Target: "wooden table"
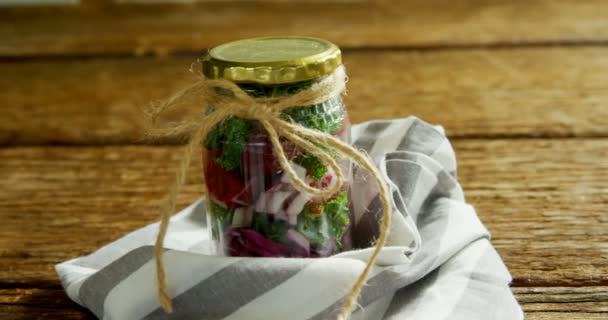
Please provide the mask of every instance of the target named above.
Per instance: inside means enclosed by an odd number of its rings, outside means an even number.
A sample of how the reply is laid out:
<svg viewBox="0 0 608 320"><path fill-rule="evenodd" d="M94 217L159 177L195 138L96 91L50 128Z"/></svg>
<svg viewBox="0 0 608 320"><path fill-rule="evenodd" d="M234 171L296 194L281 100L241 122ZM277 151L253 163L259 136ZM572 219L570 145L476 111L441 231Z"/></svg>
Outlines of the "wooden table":
<svg viewBox="0 0 608 320"><path fill-rule="evenodd" d="M474 204L514 278L512 286L529 319L608 319L608 58L608 4L604 1L375 1L277 2L269 1L159 5L113 5L110 1L85 0L81 6L68 7L0 9L0 204L0 319L85 319L93 316L64 296L52 265L89 252L157 219L155 211L171 179L178 147L173 140L149 147L141 143L142 109L151 99L162 98L193 80L187 69L204 48L229 40L251 36L285 34L315 35L334 41L344 48L344 58L350 76L348 104L353 121L414 115L445 127L457 151L460 178L469 202ZM200 178L194 166L179 203L182 207L200 196ZM174 117L201 112L198 105Z"/></svg>

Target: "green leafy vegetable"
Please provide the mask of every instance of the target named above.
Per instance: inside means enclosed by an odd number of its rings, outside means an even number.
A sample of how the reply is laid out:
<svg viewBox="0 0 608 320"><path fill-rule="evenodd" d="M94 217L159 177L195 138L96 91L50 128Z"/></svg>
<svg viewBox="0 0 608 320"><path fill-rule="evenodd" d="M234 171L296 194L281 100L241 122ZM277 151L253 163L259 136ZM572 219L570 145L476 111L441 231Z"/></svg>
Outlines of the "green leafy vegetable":
<svg viewBox="0 0 608 320"><path fill-rule="evenodd" d="M349 223L349 212L347 192L343 191L335 197L327 202L325 206L325 211L327 216L330 221L330 233L332 237L336 239L337 243L341 247L340 241Z"/></svg>
<svg viewBox="0 0 608 320"><path fill-rule="evenodd" d="M327 133L333 133L339 130L343 125L343 121L346 116L346 112L340 95L323 102L315 105L298 107L291 108L283 112L284 118L290 119L304 126ZM245 84L240 86L251 95L255 97L265 96L272 97L297 94L300 91L308 88L318 81L318 79L295 83L269 86L256 84Z"/></svg>
<svg viewBox="0 0 608 320"><path fill-rule="evenodd" d="M349 223L349 212L347 192L345 191L325 203L310 203L305 206L303 211L298 217L297 230L307 238L313 247L318 248L325 248L331 240L335 239L337 248L342 248L341 239ZM321 212L315 212L319 207L324 211Z"/></svg>
<svg viewBox="0 0 608 320"><path fill-rule="evenodd" d="M286 234L289 228L289 224L285 221L281 220L276 220L270 221L268 216L264 214L259 213L255 215L255 217L251 229L261 234L274 241L283 243L287 243Z"/></svg>
<svg viewBox="0 0 608 320"><path fill-rule="evenodd" d="M250 132L252 128L252 122L235 117L231 117L222 121L210 131L205 142L205 147L211 150L216 150L221 149L221 155L214 159L214 161L223 168L227 170L231 170L240 168L241 162L241 157Z"/></svg>
<svg viewBox="0 0 608 320"><path fill-rule="evenodd" d="M308 239L313 248L322 248L326 247L331 239L328 230L327 219L322 215L317 215L310 213L312 204L307 204L302 213L298 217L298 221L296 229Z"/></svg>
<svg viewBox="0 0 608 320"><path fill-rule="evenodd" d="M241 165L241 157L246 143L254 122L232 117L221 122L208 133L205 143L206 147L211 150L221 150L221 154L213 160L226 170L238 169ZM334 133L342 128L346 112L341 97L337 96L327 101L312 106L294 107L283 112L283 118L289 119L309 128L328 133ZM243 84L239 85L253 97L291 95L311 86L315 81L305 81L299 83L280 85L267 86L256 84ZM310 168L311 176L318 179L324 175L326 170L319 159L313 155L307 155L301 159L303 166Z"/></svg>
<svg viewBox="0 0 608 320"><path fill-rule="evenodd" d="M214 201L210 200L210 208L213 219L213 223L211 227L212 229L212 237L215 239L219 239L219 235L222 230L229 224L230 224L232 220L232 216L233 212L221 206Z"/></svg>
<svg viewBox="0 0 608 320"><path fill-rule="evenodd" d="M300 165L305 168L307 172L313 179L318 180L326 174L328 170L324 163L317 157L307 152L303 152L303 153L294 159L294 162Z"/></svg>
<svg viewBox="0 0 608 320"><path fill-rule="evenodd" d="M293 83L266 85L254 83L247 83L240 84L238 85L250 95L254 97L275 97L280 96L291 95L308 88L317 81L316 78L315 80L311 80Z"/></svg>
<svg viewBox="0 0 608 320"><path fill-rule="evenodd" d="M306 127L327 133L334 133L338 131L342 128L346 112L342 103L341 97L337 96L325 102L311 106L297 107L291 108L283 112L283 116L296 122Z"/></svg>

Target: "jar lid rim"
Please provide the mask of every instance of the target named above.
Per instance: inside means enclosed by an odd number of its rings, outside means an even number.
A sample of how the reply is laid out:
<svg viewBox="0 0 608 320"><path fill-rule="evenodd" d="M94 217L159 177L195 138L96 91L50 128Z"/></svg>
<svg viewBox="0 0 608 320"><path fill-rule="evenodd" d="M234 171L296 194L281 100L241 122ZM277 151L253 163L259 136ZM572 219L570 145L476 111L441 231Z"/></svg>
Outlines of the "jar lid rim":
<svg viewBox="0 0 608 320"><path fill-rule="evenodd" d="M217 79L221 78L240 83L252 82L271 85L278 84L298 82L315 79L329 74L342 64L340 49L335 44L323 39L310 37L290 36L282 36L280 37L265 37L245 39L226 43L210 49L202 62L203 73L207 78Z"/></svg>

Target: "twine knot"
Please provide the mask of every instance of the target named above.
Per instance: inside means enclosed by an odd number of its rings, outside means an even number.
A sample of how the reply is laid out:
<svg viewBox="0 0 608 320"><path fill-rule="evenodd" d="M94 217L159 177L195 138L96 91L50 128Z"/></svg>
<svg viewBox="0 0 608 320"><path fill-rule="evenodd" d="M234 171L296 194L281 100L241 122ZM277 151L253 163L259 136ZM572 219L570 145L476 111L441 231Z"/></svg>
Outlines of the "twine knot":
<svg viewBox="0 0 608 320"><path fill-rule="evenodd" d="M272 119L280 116L281 111L276 109L271 105L264 103L256 103L252 105L243 105L241 111L241 112L238 116L245 119L254 120Z"/></svg>
<svg viewBox="0 0 608 320"><path fill-rule="evenodd" d="M163 262L163 243L171 215L175 209L177 197L184 182L192 155L205 139L209 131L223 120L232 117L258 121L267 133L276 153L279 164L298 191L329 198L340 190L344 182L344 175L337 161L327 148L327 146L339 155L347 157L368 171L377 183L380 190L380 199L383 205L380 233L373 252L365 268L346 296L346 301L338 319L348 318L370 271L386 241L391 222L391 208L388 192L379 172L365 155L348 144L329 134L305 127L281 116L282 112L290 108L315 105L340 95L345 91L346 75L344 67L340 66L332 73L308 88L291 95L282 97L258 98L252 97L234 83L223 79L207 79L203 78L160 104L151 106L146 113L148 126L146 131L149 137L163 138L170 136L178 136L187 137L188 143L176 174L176 179L167 196L167 201L161 210L161 219L155 249L158 291L160 304L167 313L172 311L171 297L167 287ZM281 137L288 140L301 149L316 156L335 172L337 181L324 188L318 188L311 186L301 179L290 165L279 139ZM201 118L189 119L167 127L158 127L158 119L163 112L179 105L186 97L195 97L205 105L209 106L211 111Z"/></svg>

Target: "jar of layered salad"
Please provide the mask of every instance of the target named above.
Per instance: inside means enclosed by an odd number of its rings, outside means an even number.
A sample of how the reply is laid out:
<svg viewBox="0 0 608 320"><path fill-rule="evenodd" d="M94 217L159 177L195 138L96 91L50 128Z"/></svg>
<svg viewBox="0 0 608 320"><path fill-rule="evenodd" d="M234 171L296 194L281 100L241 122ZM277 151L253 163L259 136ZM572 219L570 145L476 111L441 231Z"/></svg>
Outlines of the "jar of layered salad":
<svg viewBox="0 0 608 320"><path fill-rule="evenodd" d="M351 177L350 161L339 160L345 180L339 191L330 197L315 196L297 189L282 168L266 132L257 121L231 117L222 121L209 132L203 144L204 175L208 194L208 225L217 254L233 256L282 257L325 257L350 248L351 242L349 228L352 216L349 195L349 184ZM339 47L325 40L300 37L269 37L242 40L224 44L211 49L203 60L203 73L207 78L230 80L253 97L286 97L309 87L343 66ZM283 111L282 117L306 127L336 136L348 143L350 125L347 112L340 94L316 105L294 107ZM337 182L336 173L316 156L301 149L282 137L280 141L290 165L301 179L311 186L324 189ZM211 104L207 110L214 110Z"/></svg>

